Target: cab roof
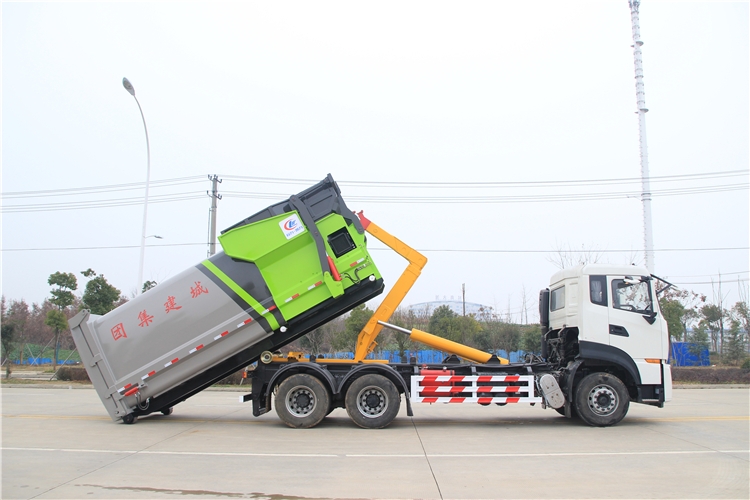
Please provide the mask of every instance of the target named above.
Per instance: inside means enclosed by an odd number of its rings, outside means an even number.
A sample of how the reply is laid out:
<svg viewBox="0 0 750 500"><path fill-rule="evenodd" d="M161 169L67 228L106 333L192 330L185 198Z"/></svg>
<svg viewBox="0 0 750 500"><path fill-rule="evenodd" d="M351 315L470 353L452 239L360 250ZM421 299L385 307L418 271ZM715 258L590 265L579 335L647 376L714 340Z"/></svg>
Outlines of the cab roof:
<svg viewBox="0 0 750 500"><path fill-rule="evenodd" d="M619 265L593 263L589 264L582 264L574 267L563 269L554 274L549 282L553 285L565 279L591 275L626 276L650 276L649 272L644 266L626 265Z"/></svg>

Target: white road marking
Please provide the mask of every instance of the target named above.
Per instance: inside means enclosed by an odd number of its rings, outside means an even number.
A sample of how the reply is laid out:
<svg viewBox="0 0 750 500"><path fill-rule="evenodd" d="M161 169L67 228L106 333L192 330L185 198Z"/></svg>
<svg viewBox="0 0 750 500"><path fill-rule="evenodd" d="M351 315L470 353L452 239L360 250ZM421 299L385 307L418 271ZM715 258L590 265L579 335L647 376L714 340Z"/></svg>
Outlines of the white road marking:
<svg viewBox="0 0 750 500"><path fill-rule="evenodd" d="M249 457L263 457L272 458L276 457L325 458L424 458L424 454L325 454L303 453L276 453L216 452L162 451L144 450L140 451L130 450L101 450L79 449L31 448L1 447L5 451L60 452L89 453L164 455L208 456ZM750 453L750 450L691 450L657 451L609 452L533 453L466 454L429 454L428 458L485 458L564 457L621 456L668 455L726 454L735 453Z"/></svg>

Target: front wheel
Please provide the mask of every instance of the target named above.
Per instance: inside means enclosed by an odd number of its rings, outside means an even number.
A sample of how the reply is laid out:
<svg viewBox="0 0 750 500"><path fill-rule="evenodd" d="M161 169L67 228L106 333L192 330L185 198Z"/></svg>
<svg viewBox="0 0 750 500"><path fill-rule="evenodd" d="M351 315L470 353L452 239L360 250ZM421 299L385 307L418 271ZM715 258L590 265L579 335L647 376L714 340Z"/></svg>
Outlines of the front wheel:
<svg viewBox="0 0 750 500"><path fill-rule="evenodd" d="M330 406L330 396L328 391L321 381L315 377L307 374L296 374L287 378L279 385L275 400L276 411L280 419L289 426L295 428L311 428L321 422L328 412Z"/></svg>
<svg viewBox="0 0 750 500"><path fill-rule="evenodd" d="M628 411L630 399L627 389L621 380L612 374L600 372L590 374L583 378L578 385L575 396L575 405L578 416L588 425L601 427L615 425L623 419Z"/></svg>
<svg viewBox="0 0 750 500"><path fill-rule="evenodd" d="M357 378L348 389L345 396L345 403L347 412L354 423L361 427L370 429L383 428L390 424L397 414L400 406L400 395L394 384L386 377L374 374L368 374Z"/></svg>

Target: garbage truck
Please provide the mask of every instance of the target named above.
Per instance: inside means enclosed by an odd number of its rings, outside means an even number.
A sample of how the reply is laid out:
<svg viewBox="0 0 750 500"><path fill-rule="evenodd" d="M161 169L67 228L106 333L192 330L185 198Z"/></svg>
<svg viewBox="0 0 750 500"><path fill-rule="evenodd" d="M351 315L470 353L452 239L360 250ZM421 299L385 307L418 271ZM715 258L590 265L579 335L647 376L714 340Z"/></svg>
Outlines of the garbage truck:
<svg viewBox="0 0 750 500"><path fill-rule="evenodd" d="M83 310L69 321L72 335L93 385L112 419L129 425L151 413L171 414L174 406L233 373L250 366L251 393L240 396L241 403L251 401L254 417L274 409L283 422L293 428L313 428L336 408L344 408L353 422L363 428L383 428L393 422L404 398L407 415L413 416L412 403L478 404L485 406L530 403L593 426L611 426L623 420L631 402L661 407L672 398L666 322L658 308L658 280L643 267L589 264L559 271L539 296L541 356L531 355L519 363L415 329L409 330L387 322L420 275L428 259L360 213L350 211L330 173L324 180L225 229L218 238L223 250L100 317ZM384 292L384 281L367 247L369 234L405 258L408 264L358 336L354 358L344 360L297 352L281 353L282 347ZM418 364L414 358L401 364L370 358L383 327L446 353L442 364Z"/></svg>

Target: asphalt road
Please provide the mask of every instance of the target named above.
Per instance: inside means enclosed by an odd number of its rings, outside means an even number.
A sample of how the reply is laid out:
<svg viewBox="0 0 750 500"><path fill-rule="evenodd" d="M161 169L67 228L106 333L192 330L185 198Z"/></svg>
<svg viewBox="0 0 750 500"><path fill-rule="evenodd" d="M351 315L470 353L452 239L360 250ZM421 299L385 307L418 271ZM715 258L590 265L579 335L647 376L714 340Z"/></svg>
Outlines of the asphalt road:
<svg viewBox="0 0 750 500"><path fill-rule="evenodd" d="M2 388L2 498L197 498L304 499L415 498L750 498L750 391L746 389L677 389L674 400L663 409L633 404L624 422L612 428L591 428L536 406L415 405L415 417L408 418L404 407L391 426L382 430L363 430L351 423L344 410L335 410L320 426L309 430L288 429L273 413L254 419L250 404L238 404L239 392L204 392L177 406L173 415L141 418L134 426L112 423L93 389L63 390L28 388Z"/></svg>

